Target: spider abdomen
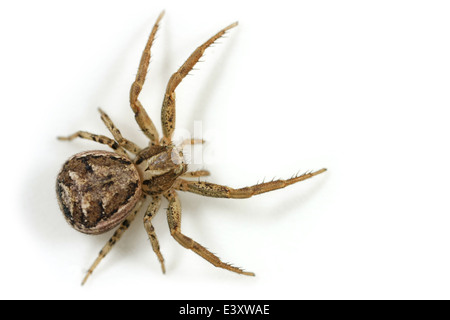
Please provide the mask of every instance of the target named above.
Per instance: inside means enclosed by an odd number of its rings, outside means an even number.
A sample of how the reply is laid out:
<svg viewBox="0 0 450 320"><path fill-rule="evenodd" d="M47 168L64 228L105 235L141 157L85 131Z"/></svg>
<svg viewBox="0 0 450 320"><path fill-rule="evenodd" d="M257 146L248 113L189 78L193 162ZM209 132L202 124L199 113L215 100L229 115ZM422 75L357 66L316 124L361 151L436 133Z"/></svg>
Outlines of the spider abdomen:
<svg viewBox="0 0 450 320"><path fill-rule="evenodd" d="M116 153L101 151L88 151L76 154L66 161L57 177L56 189L59 205L67 221L78 231L89 234L100 234L113 228L123 221L132 210L140 198L142 193L140 176L136 167L130 160Z"/></svg>

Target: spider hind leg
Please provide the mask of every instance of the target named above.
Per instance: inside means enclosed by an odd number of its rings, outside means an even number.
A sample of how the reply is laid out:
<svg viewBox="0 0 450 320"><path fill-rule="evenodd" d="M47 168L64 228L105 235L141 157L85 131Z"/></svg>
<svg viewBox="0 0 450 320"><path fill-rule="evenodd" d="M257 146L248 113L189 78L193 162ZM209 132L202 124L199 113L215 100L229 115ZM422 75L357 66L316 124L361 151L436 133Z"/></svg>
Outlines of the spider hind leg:
<svg viewBox="0 0 450 320"><path fill-rule="evenodd" d="M111 148L117 153L128 158L128 156L123 148L114 140L102 135L94 134L89 132L83 131L78 131L73 134L69 136L63 137L58 137L59 140L66 141L71 141L76 138L80 138L89 140L103 144L107 145Z"/></svg>
<svg viewBox="0 0 450 320"><path fill-rule="evenodd" d="M84 285L90 276L101 261L111 250L114 245L119 241L123 234L128 228L134 219L142 204L146 200L144 196L136 205L134 209L121 224L118 229L117 229L109 240L101 250L98 255L98 256L87 272L81 284Z"/></svg>

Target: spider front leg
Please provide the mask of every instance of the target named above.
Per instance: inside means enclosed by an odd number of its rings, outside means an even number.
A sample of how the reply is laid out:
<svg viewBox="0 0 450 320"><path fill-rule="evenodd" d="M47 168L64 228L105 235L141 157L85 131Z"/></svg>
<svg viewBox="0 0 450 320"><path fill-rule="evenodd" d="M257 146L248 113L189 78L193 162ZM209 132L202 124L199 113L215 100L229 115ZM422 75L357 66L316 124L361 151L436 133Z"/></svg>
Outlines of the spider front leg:
<svg viewBox="0 0 450 320"><path fill-rule="evenodd" d="M161 118L163 133L163 145L169 145L175 128L175 90L184 78L193 68L202 56L206 49L218 39L224 35L226 31L238 25L236 21L220 31L196 49L178 70L171 77L167 85L161 112Z"/></svg>
<svg viewBox="0 0 450 320"><path fill-rule="evenodd" d="M250 276L254 276L254 273L250 272L243 271L242 269L235 267L221 261L220 259L197 242L181 233L181 207L179 199L175 191L169 189L164 195L169 202L167 213L168 222L171 234L175 239L178 242L184 247L193 251L209 262L215 266L234 272L241 274Z"/></svg>
<svg viewBox="0 0 450 320"><path fill-rule="evenodd" d="M152 201L146 212L144 216L144 226L150 240L153 250L157 256L162 268L162 272L165 273L164 259L160 251L159 243L155 233L154 228L151 222L152 218L156 215L157 212L160 207L162 197L158 195L152 197Z"/></svg>
<svg viewBox="0 0 450 320"><path fill-rule="evenodd" d="M130 105L135 115L136 122L147 137L155 144L159 144L159 136L155 126L140 102L138 98L144 84L150 60L151 54L150 50L159 26L160 21L164 14L164 10L158 17L153 27L146 45L142 55L137 74L135 80L132 85L130 91Z"/></svg>
<svg viewBox="0 0 450 320"><path fill-rule="evenodd" d="M285 180L276 180L247 187L236 189L212 183L200 181L189 181L178 178L173 187L177 190L190 192L209 197L224 198L248 198L255 195L279 189L283 188L287 186L310 178L326 171L326 169L322 169L317 171L305 174Z"/></svg>

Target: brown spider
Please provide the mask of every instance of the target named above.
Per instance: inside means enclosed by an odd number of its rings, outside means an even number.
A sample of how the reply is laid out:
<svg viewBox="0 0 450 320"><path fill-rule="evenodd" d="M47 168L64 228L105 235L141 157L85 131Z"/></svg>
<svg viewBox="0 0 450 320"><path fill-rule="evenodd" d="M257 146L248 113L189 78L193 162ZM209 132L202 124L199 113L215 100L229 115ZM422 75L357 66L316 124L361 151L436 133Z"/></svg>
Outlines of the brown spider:
<svg viewBox="0 0 450 320"><path fill-rule="evenodd" d="M57 178L56 189L59 205L67 221L78 231L89 234L101 234L121 224L102 249L83 280L83 285L95 268L108 253L130 225L148 195L152 200L146 211L143 222L153 249L159 260L163 273L165 273L164 261L152 223L152 219L158 211L163 196L168 200L167 218L171 234L182 246L193 251L215 266L241 274L255 276L251 273L223 262L204 247L181 232L181 206L176 190L190 192L205 196L221 198L246 198L269 191L276 190L323 173L326 169L308 173L285 180L277 180L237 189L206 182L187 180L183 178L208 176L210 172L203 170L189 171L181 149L173 145L172 138L175 126L175 89L198 61L206 49L230 29L237 26L237 22L224 28L196 49L179 69L171 76L166 89L161 114L163 136L160 140L157 130L138 99L139 95L144 83L150 59L150 50L164 12L162 12L157 19L142 55L136 78L130 89L130 103L138 125L150 141L149 146L142 149L132 142L123 137L105 112L100 109L101 118L115 139L83 131L79 131L67 137L59 137L60 140L71 140L78 137L110 146L116 152L98 151L90 151L79 153L71 157L63 166ZM181 146L204 142L201 140L191 139L183 142ZM126 151L134 155L131 159Z"/></svg>

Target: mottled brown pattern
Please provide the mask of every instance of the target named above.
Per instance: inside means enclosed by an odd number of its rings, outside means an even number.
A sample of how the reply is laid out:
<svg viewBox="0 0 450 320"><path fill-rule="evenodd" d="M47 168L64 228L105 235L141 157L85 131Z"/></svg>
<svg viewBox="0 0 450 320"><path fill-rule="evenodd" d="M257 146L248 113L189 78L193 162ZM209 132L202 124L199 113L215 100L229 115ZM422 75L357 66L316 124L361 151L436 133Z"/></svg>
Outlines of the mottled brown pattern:
<svg viewBox="0 0 450 320"><path fill-rule="evenodd" d="M254 272L249 272L222 261L214 254L191 238L185 235L181 229L181 205L176 190L194 193L204 196L220 198L245 198L282 188L325 172L324 169L283 180L277 180L237 189L208 182L186 180L182 178L197 178L210 175L208 170L189 171L181 150L187 145L205 142L201 139L186 139L177 148L171 138L175 131L176 115L176 88L191 71L206 50L229 30L237 26L237 21L224 28L195 49L189 57L169 79L161 109L162 139L159 135L152 121L139 100L139 95L143 87L147 73L151 56L151 48L163 14L161 12L151 32L143 52L136 76L130 90L130 105L137 123L142 131L150 140L148 146L142 149L132 142L124 138L107 114L99 109L102 121L115 139L83 131L79 131L67 137L60 137L61 140L86 139L109 146L116 152L93 151L77 154L66 163L58 177L56 188L61 209L68 222L77 230L87 233L101 233L108 230L122 222L100 252L83 279L83 284L128 228L147 196L151 196L152 200L145 213L143 223L153 249L160 263L163 274L165 270L164 261L152 221L160 207L162 198L168 199L167 217L171 235L182 246L194 252L215 266L243 275L254 276Z"/></svg>
<svg viewBox="0 0 450 320"><path fill-rule="evenodd" d="M102 233L118 225L126 216L133 207L141 195L140 186L140 178L136 167L127 159L117 154L104 151L91 151L78 154L69 159L64 165L57 178L57 194L60 205L68 222L81 232L92 234Z"/></svg>

